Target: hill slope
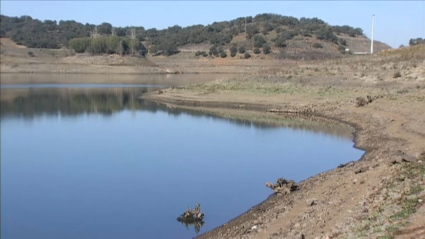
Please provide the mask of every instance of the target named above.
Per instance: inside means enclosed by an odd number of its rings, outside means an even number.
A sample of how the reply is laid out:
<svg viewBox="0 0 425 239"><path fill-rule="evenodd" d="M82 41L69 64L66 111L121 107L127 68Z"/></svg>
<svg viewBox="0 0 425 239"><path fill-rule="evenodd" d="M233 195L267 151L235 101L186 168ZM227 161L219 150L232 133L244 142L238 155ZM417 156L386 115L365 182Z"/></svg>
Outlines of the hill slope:
<svg viewBox="0 0 425 239"><path fill-rule="evenodd" d="M270 46L272 52L283 52L276 57L292 58L303 58L307 56L311 57L316 55L325 56L337 56L345 52L345 48L350 48L356 51L366 51L370 48L367 38L364 37L362 29L349 26L332 26L317 18L298 18L273 14L259 14L253 17L242 17L229 21L215 22L208 25L195 25L187 27L173 26L160 30L154 28L145 30L143 26L135 27L114 28L110 23L103 23L99 25L84 24L73 21L41 21L28 16L12 17L0 15L1 28L0 37L8 37L18 44L33 48L54 48L69 47L70 40L77 38L99 37L104 40L105 53L117 53L118 49L106 49L107 39L114 35L118 39L136 39L149 49L150 53L154 55L172 55L182 51L192 51L196 49L207 51L213 46L229 50L233 46L242 47L251 52L256 48L262 49L264 45ZM388 45L377 42L376 49L390 49ZM81 51L90 51L90 42L85 44Z"/></svg>

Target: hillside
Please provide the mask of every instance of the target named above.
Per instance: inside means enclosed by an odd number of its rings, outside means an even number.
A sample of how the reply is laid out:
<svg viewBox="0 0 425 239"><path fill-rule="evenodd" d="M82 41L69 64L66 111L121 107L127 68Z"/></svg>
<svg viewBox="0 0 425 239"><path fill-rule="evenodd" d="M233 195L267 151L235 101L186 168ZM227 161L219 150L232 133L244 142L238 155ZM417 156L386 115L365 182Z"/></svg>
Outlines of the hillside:
<svg viewBox="0 0 425 239"><path fill-rule="evenodd" d="M133 27L114 27L108 23L97 25L79 23L75 21L42 21L26 16L16 17L0 16L1 27L0 36L11 38L16 44L32 48L49 48L56 49L64 47L71 48L79 52L90 52L94 54L110 53L131 54L138 52L143 55L148 51L152 55L172 55L184 51L194 52L198 51L205 51L204 55L226 56L233 45L238 48L243 47L254 57L254 51L262 55L275 53L274 58L290 58L296 59L338 57L348 48L351 52L362 51L369 51L370 47L369 41L363 34L363 29L347 26L332 26L317 18L298 18L273 14L259 14L253 17L242 17L229 21L215 22L208 25L195 25L184 28L176 25L160 30L154 28L146 30L143 26ZM376 49L390 49L388 45L377 42ZM210 52L212 46L217 47L217 54ZM266 52L263 48L270 48ZM225 55L219 54L224 51Z"/></svg>

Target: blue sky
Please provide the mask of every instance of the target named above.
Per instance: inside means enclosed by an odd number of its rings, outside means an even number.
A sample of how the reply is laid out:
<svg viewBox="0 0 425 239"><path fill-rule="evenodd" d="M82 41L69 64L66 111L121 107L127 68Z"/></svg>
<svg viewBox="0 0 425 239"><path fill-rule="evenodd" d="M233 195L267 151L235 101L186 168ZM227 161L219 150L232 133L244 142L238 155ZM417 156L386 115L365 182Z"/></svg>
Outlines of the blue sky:
<svg viewBox="0 0 425 239"><path fill-rule="evenodd" d="M243 16L254 16L261 13L274 13L288 16L301 17L317 17L333 25L348 25L362 28L369 38L371 31L371 15L376 14L375 39L386 43L393 47L397 47L402 44L407 45L410 38L425 37L425 1L282 1L29 1L1 0L1 14L9 16L16 16L27 15L42 20L74 20L84 23L99 24L103 22L108 22L115 26L143 26L147 28L153 28L161 29L174 25L187 26L197 24L209 24L215 21L231 20Z"/></svg>

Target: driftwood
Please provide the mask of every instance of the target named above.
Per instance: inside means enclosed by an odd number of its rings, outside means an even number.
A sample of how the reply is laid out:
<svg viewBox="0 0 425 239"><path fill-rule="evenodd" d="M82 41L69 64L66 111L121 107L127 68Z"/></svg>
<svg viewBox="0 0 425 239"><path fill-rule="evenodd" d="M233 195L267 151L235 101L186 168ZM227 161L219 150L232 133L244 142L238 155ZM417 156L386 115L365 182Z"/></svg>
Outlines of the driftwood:
<svg viewBox="0 0 425 239"><path fill-rule="evenodd" d="M287 180L283 178L278 178L276 184L274 184L270 182L265 183L265 187L266 186L270 188L277 194L285 194L283 195L289 194L291 191L295 191L298 187L295 182L296 181L291 180Z"/></svg>
<svg viewBox="0 0 425 239"><path fill-rule="evenodd" d="M176 220L182 223L187 227L190 225L194 225L194 226L196 233L199 233L200 229L204 223L203 219L204 215L201 211L199 202L198 204L197 202L195 209L191 209L189 208L181 215Z"/></svg>

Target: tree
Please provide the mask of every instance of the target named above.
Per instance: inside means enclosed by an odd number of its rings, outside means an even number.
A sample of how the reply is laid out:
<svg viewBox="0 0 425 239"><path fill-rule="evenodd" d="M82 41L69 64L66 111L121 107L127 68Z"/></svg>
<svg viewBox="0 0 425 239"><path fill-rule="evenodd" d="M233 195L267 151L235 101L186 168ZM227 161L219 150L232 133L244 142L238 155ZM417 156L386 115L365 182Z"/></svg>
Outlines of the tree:
<svg viewBox="0 0 425 239"><path fill-rule="evenodd" d="M237 50L236 46L232 46L230 49L231 57L232 57L236 56Z"/></svg>
<svg viewBox="0 0 425 239"><path fill-rule="evenodd" d="M213 46L209 49L209 53L210 57L211 55L218 56L219 53L216 47L214 46Z"/></svg>
<svg viewBox="0 0 425 239"><path fill-rule="evenodd" d="M276 39L275 38L274 45L277 47L283 48L286 47L286 43L284 39L285 38L279 37Z"/></svg>
<svg viewBox="0 0 425 239"><path fill-rule="evenodd" d="M247 39L251 39L253 35L254 35L258 33L259 33L259 29L257 25L255 24L253 24L246 27L246 37Z"/></svg>
<svg viewBox="0 0 425 239"><path fill-rule="evenodd" d="M148 53L148 49L141 43L139 41L140 45L139 50L139 54L144 57Z"/></svg>
<svg viewBox="0 0 425 239"><path fill-rule="evenodd" d="M75 51L77 53L82 53L86 52L86 51L91 44L91 40L88 38L73 38L69 43L69 47Z"/></svg>
<svg viewBox="0 0 425 239"><path fill-rule="evenodd" d="M104 22L103 24L102 22L102 24L98 26L97 30L99 34L101 34L108 35L112 33L112 25L109 23Z"/></svg>
<svg viewBox="0 0 425 239"><path fill-rule="evenodd" d="M262 46L263 50L264 55L265 54L269 54L271 51L271 47L267 44L265 44Z"/></svg>
<svg viewBox="0 0 425 239"><path fill-rule="evenodd" d="M227 57L227 55L224 51L220 53L220 57L223 58Z"/></svg>
<svg viewBox="0 0 425 239"><path fill-rule="evenodd" d="M346 40L341 38L339 38L338 41L339 44L345 46L347 45Z"/></svg>
<svg viewBox="0 0 425 239"><path fill-rule="evenodd" d="M409 45L411 46L419 44L425 44L425 39L419 38L414 38L409 40Z"/></svg>
<svg viewBox="0 0 425 239"><path fill-rule="evenodd" d="M238 49L238 52L241 54L245 53L245 51L246 51L244 46L240 46Z"/></svg>
<svg viewBox="0 0 425 239"><path fill-rule="evenodd" d="M91 40L90 48L92 53L95 54L99 54L106 53L107 51L106 38L104 37L98 37Z"/></svg>
<svg viewBox="0 0 425 239"><path fill-rule="evenodd" d="M116 36L111 36L106 39L106 43L107 51L108 54L113 54L119 52L117 51L121 40L119 36L115 35Z"/></svg>
<svg viewBox="0 0 425 239"><path fill-rule="evenodd" d="M247 51L244 55L244 58L247 59L251 57L251 56Z"/></svg>
<svg viewBox="0 0 425 239"><path fill-rule="evenodd" d="M263 28L265 32L269 32L273 30L273 26L268 22L264 22L266 23L263 23Z"/></svg>
<svg viewBox="0 0 425 239"><path fill-rule="evenodd" d="M141 44L139 40L137 39L130 39L129 42L130 47L131 51L131 55L134 56L135 54L135 53L139 51L141 47Z"/></svg>
<svg viewBox="0 0 425 239"><path fill-rule="evenodd" d="M254 38L254 47L260 48L258 47L260 47L267 42L266 41L261 35L255 35Z"/></svg>
<svg viewBox="0 0 425 239"><path fill-rule="evenodd" d="M261 52L259 48L255 47L253 50L253 53L256 54L260 54Z"/></svg>

